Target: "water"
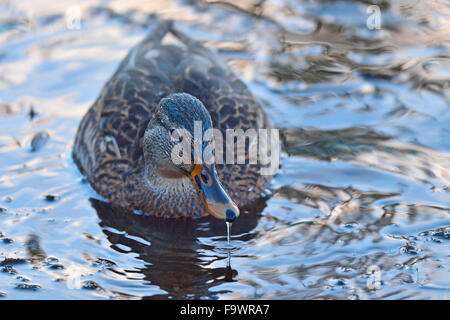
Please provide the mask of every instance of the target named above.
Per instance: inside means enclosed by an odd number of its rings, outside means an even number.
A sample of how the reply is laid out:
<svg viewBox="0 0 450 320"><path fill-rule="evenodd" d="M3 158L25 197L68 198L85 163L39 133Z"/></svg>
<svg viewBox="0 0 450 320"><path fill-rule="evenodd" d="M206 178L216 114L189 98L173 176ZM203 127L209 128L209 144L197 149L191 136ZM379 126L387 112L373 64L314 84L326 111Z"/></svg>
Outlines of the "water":
<svg viewBox="0 0 450 320"><path fill-rule="evenodd" d="M231 229L232 223L231 223L227 221L226 223L227 237L227 244L230 245L231 231Z"/></svg>
<svg viewBox="0 0 450 320"><path fill-rule="evenodd" d="M0 297L11 299L73 298L78 299L200 298L215 299L241 298L338 299L448 299L450 295L450 213L449 209L450 151L450 59L450 25L448 1L380 1L381 29L367 29L367 1L172 1L143 3L139 1L2 1L0 10ZM100 200L78 172L70 157L76 126L128 50L143 37L153 13L177 20L180 29L215 49L251 88L281 133L284 145L280 171L271 184L271 195L240 216L234 223L229 246L224 223L213 219L168 222L139 215L125 215ZM82 13L78 30L76 12Z"/></svg>

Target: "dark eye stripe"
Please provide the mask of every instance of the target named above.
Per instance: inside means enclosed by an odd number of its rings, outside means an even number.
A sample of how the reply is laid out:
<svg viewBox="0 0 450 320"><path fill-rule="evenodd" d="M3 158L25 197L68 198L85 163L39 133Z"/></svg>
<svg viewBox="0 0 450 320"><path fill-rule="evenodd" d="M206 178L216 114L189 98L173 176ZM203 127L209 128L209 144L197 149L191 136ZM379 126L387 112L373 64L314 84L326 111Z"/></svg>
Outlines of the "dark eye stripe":
<svg viewBox="0 0 450 320"><path fill-rule="evenodd" d="M207 184L208 184L209 180L209 176L207 174L203 173L201 173L201 177L204 183Z"/></svg>

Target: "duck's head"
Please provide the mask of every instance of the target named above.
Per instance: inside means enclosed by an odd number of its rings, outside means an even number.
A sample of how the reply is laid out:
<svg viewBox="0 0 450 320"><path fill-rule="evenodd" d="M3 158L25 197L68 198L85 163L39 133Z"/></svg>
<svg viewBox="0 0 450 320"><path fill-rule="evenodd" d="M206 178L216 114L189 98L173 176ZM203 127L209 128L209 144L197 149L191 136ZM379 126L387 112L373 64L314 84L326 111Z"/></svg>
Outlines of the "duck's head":
<svg viewBox="0 0 450 320"><path fill-rule="evenodd" d="M203 159L208 150L212 150L214 145L214 135L203 135L207 130L212 128L212 121L209 113L200 100L186 93L170 94L160 101L146 129L143 142L145 165L148 170L158 177L164 178L165 182L169 181L170 187L183 185L179 180L188 178L190 182L197 192L203 204L208 212L215 217L230 222L234 221L239 215L239 209L229 196L220 183L214 164L214 156L210 151L208 159ZM203 141L199 143L194 141L200 134ZM181 155L180 150L191 153ZM158 186L162 188L169 186Z"/></svg>

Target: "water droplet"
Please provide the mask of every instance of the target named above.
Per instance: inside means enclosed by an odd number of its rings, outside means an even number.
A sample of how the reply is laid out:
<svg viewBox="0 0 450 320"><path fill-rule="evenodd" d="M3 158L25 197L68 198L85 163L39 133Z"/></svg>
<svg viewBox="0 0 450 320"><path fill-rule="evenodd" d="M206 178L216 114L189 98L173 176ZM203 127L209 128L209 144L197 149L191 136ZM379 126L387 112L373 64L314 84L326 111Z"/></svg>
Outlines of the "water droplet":
<svg viewBox="0 0 450 320"><path fill-rule="evenodd" d="M232 223L227 221L226 220L227 232L227 242L229 246L230 244L230 239L231 231L231 227Z"/></svg>

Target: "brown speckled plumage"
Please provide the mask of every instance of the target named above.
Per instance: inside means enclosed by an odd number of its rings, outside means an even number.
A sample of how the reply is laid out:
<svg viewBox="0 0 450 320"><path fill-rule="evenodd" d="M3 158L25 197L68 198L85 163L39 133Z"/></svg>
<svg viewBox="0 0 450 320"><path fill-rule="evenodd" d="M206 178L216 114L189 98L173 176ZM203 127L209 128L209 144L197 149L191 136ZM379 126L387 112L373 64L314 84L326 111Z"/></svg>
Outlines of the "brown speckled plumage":
<svg viewBox="0 0 450 320"><path fill-rule="evenodd" d="M247 129L271 128L271 124L258 103L243 82L212 52L173 28L170 21L155 23L149 35L139 44L131 50L112 77L105 85L99 97L83 118L79 126L74 145L73 157L80 170L86 177L95 191L115 204L125 208L165 217L194 216L208 215L198 195L190 193L168 197L163 190L154 191L147 189L143 175L144 159L142 146L144 133L155 108L160 100L170 94L180 92L188 93L198 98L210 113L214 128L220 129L224 134L227 128L248 130ZM225 189L238 206L242 207L259 198L270 182L270 176L260 176L260 165L215 165L220 179ZM170 33L178 39L181 45L170 45L162 44L162 39Z"/></svg>

